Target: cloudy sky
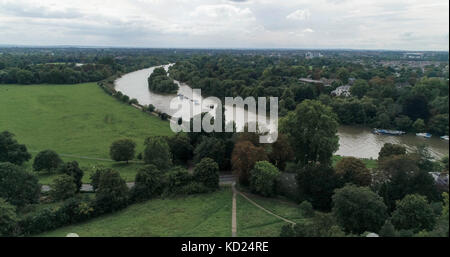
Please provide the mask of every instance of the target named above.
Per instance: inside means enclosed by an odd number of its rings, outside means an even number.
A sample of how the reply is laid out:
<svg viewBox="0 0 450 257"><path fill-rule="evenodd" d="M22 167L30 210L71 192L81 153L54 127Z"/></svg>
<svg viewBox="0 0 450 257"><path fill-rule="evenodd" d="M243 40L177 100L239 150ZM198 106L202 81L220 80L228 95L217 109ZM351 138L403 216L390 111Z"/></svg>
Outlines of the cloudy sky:
<svg viewBox="0 0 450 257"><path fill-rule="evenodd" d="M68 0L0 0L0 44L41 45L125 46L130 47L199 47L222 48L338 48L371 49L435 50L449 50L449 0L241 0Z"/></svg>

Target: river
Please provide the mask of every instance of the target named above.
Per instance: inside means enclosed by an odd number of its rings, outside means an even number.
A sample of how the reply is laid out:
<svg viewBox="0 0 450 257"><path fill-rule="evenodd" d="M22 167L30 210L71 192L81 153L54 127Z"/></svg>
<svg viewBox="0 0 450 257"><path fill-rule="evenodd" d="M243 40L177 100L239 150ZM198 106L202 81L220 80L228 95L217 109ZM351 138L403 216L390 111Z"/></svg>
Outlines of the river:
<svg viewBox="0 0 450 257"><path fill-rule="evenodd" d="M338 128L339 144L339 148L336 154L343 156L352 156L360 158L372 158L376 159L381 148L386 143L392 143L404 145L410 151L414 151L416 146L421 144L425 144L429 146L430 153L437 159L449 154L449 142L436 137L428 139L418 137L413 134L408 134L401 136L374 135L370 129L366 128L346 126L342 126ZM115 88L122 93L138 100L141 105L147 105L152 104L160 111L174 116L175 110L171 110L169 104L177 96L173 94L169 95L154 93L148 90L148 86L147 79L156 67L153 67L126 74L115 81ZM179 102L186 101L197 98L203 99L200 95L196 95L188 85L176 81L179 86L178 93L188 97L188 99L179 98ZM227 118L232 108L226 107L225 115ZM206 105L215 104L207 100L205 102ZM272 121L267 127L272 128L274 124ZM244 124L236 124L239 130ZM256 114L248 113L250 119ZM169 65L164 66L167 70ZM211 111L203 109L202 111Z"/></svg>

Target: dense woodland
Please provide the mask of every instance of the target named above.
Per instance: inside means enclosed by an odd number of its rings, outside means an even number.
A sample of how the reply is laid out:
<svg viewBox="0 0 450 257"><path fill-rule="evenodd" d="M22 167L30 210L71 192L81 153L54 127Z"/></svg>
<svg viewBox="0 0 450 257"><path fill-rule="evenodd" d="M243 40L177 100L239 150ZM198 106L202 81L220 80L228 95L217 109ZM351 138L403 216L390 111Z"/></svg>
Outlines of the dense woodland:
<svg viewBox="0 0 450 257"><path fill-rule="evenodd" d="M178 62L170 68L170 73L173 78L187 83L193 87L202 89L202 94L220 97L230 96L279 97L279 115L283 116L295 109L298 104L307 99L315 99L331 107L338 116L340 124L351 125L362 125L383 128L395 128L400 130L422 132L426 131L439 135L448 135L448 105L448 62L425 66L424 69L405 66L395 68L374 63L359 64L335 58L321 58L309 59L294 57L240 56L219 55L217 56L197 56L188 60ZM329 94L339 86L351 84L351 97L334 97ZM304 83L298 80L307 77L317 80L322 79L328 79L333 82L328 86Z"/></svg>

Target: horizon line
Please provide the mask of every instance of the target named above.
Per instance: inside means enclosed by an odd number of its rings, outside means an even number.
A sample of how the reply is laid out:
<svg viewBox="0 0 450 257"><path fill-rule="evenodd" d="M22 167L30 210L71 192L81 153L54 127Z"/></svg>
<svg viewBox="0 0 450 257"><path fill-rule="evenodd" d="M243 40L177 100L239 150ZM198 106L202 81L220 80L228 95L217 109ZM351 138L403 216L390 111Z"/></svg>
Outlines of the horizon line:
<svg viewBox="0 0 450 257"><path fill-rule="evenodd" d="M396 49L392 49L384 48L386 49L368 48L343 48L345 47L327 48L291 47L200 47L159 47L155 46L151 47L137 46L122 46L88 45L74 45L66 44L44 45L18 44L1 44L0 42L0 47L34 48L91 48L132 49L162 49L199 50L319 50L328 51L332 50L351 51L370 51L411 52L449 52L449 50L416 50Z"/></svg>

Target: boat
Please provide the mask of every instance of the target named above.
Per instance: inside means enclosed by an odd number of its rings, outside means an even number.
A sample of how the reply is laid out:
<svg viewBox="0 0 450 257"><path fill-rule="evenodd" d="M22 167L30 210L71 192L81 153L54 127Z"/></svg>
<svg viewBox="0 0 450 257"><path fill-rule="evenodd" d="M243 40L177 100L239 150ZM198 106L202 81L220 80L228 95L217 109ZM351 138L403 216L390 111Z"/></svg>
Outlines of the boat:
<svg viewBox="0 0 450 257"><path fill-rule="evenodd" d="M449 136L445 135L447 136L441 136L440 138L444 140L449 141Z"/></svg>
<svg viewBox="0 0 450 257"><path fill-rule="evenodd" d="M433 136L429 133L416 133L416 136L427 138L431 138Z"/></svg>
<svg viewBox="0 0 450 257"><path fill-rule="evenodd" d="M375 128L373 131L374 135L375 134L381 135L379 134L386 135L402 135L407 133L403 131L392 130L384 129L379 129Z"/></svg>

